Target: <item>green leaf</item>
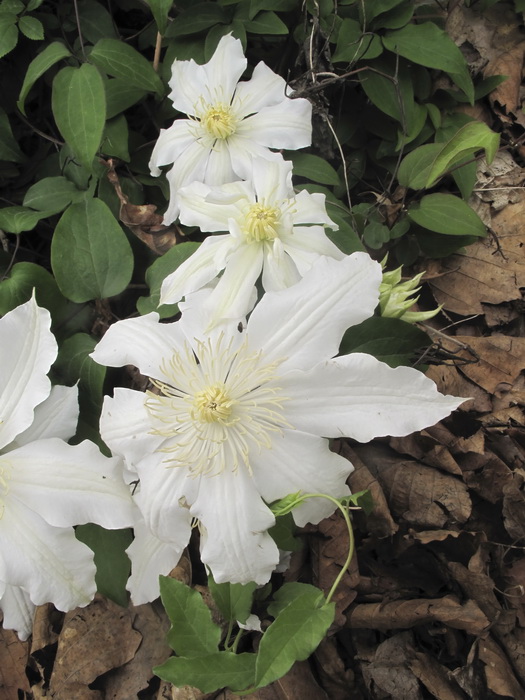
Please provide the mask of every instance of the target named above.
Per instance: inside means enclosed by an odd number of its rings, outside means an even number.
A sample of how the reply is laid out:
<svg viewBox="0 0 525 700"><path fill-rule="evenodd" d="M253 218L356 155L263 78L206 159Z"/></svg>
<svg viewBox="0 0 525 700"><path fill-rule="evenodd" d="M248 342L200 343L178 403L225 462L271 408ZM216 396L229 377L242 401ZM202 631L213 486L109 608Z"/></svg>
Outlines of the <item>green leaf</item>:
<svg viewBox="0 0 525 700"><path fill-rule="evenodd" d="M33 230L37 224L41 219L46 218L56 212L53 211L45 211L37 212L22 206L13 206L0 209L0 228L7 232L17 234L26 231Z"/></svg>
<svg viewBox="0 0 525 700"><path fill-rule="evenodd" d="M162 679L178 687L187 686L196 687L203 693L210 693L224 687L228 687L235 691L243 690L252 685L254 680L256 655L249 653L236 654L226 651L221 651L207 655L194 658L174 657L170 658L160 666L154 667L153 672Z"/></svg>
<svg viewBox="0 0 525 700"><path fill-rule="evenodd" d="M273 599L268 608L268 613L275 618L289 605L296 599L303 594L315 595L318 599L322 599L322 592L317 588L309 584L298 582L289 582L280 587L273 595Z"/></svg>
<svg viewBox="0 0 525 700"><path fill-rule="evenodd" d="M27 262L21 262L14 265L10 271L9 276L0 282L0 315L3 315L17 306L24 303L30 299L34 288L36 295L36 299L39 305L44 307L53 312L66 302L53 277L47 270L40 265Z"/></svg>
<svg viewBox="0 0 525 700"><path fill-rule="evenodd" d="M377 57L382 53L383 49L380 38L376 35L368 32L364 33L359 22L353 19L345 18L342 23L338 35L336 49L332 59L334 63L341 62L353 63L360 59L371 59Z"/></svg>
<svg viewBox="0 0 525 700"><path fill-rule="evenodd" d="M451 174L460 191L462 197L466 202L469 199L477 182L477 174L478 166L477 162L467 158L463 163L461 161L455 165Z"/></svg>
<svg viewBox="0 0 525 700"><path fill-rule="evenodd" d="M181 656L192 657L204 656L217 653L221 635L221 629L212 622L210 611L197 591L178 581L164 576L160 576L160 590L162 603L171 622L172 626L168 634L168 642L177 654Z"/></svg>
<svg viewBox="0 0 525 700"><path fill-rule="evenodd" d="M105 7L100 3L93 0L81 0L78 4L78 11L81 29L84 37L92 44L96 44L96 42L103 38L117 38L114 23L112 17Z"/></svg>
<svg viewBox="0 0 525 700"><path fill-rule="evenodd" d="M14 49L18 41L18 29L16 25L18 18L16 14L2 11L0 14L0 58L2 57Z"/></svg>
<svg viewBox="0 0 525 700"><path fill-rule="evenodd" d="M168 16L173 4L173 0L146 0L149 6L157 25L158 31L163 36L168 25Z"/></svg>
<svg viewBox="0 0 525 700"><path fill-rule="evenodd" d="M84 196L84 192L78 190L73 183L63 176L58 176L54 177L48 177L38 181L28 189L23 201L23 205L39 211L51 210L55 212L59 212L66 208L72 202L77 201Z"/></svg>
<svg viewBox="0 0 525 700"><path fill-rule="evenodd" d="M258 13L253 20L245 22L245 28L247 32L258 34L277 35L281 35L288 34L288 27L278 16L278 15L271 11L263 11Z"/></svg>
<svg viewBox="0 0 525 700"><path fill-rule="evenodd" d="M441 70L449 74L457 85L463 90L472 103L474 99L474 88L464 56L454 42L446 33L431 22L426 22L421 24L408 24L401 29L389 32L383 37L383 43L387 49L402 56L408 60L427 67Z"/></svg>
<svg viewBox="0 0 525 700"><path fill-rule="evenodd" d="M216 583L210 574L208 577L208 585L212 596L223 617L228 621L237 621L244 624L250 614L253 600L253 594L257 586L255 582L246 584Z"/></svg>
<svg viewBox="0 0 525 700"><path fill-rule="evenodd" d="M116 157L126 162L130 162L130 157L128 147L128 143L129 135L127 121L124 115L122 114L112 119L107 121L105 126L104 137L100 149L104 154Z"/></svg>
<svg viewBox="0 0 525 700"><path fill-rule="evenodd" d="M302 546L301 540L294 535L297 529L291 512L284 515L276 517L276 521L275 525L269 528L268 532L277 545L279 549L286 551L298 551Z"/></svg>
<svg viewBox="0 0 525 700"><path fill-rule="evenodd" d="M95 524L79 525L75 531L76 538L92 549L94 553L94 559L97 570L95 578L98 592L124 607L128 605L128 595L125 588L130 570L130 561L124 550L132 543L133 537L131 529L107 530Z"/></svg>
<svg viewBox="0 0 525 700"><path fill-rule="evenodd" d="M417 190L425 188L428 180L428 176L436 159L437 154L442 150L443 146L440 144L427 144L417 147L404 158L401 163L397 174L399 183L402 186Z"/></svg>
<svg viewBox="0 0 525 700"><path fill-rule="evenodd" d="M248 19L252 20L261 10L268 10L286 12L293 10L297 8L299 0L251 0L250 3L248 15Z"/></svg>
<svg viewBox="0 0 525 700"><path fill-rule="evenodd" d="M341 183L340 178L336 170L326 161L322 158L316 155L295 151L286 151L286 159L293 161L293 175L306 178L312 181L326 185L339 186Z"/></svg>
<svg viewBox="0 0 525 700"><path fill-rule="evenodd" d="M369 22L379 15L389 11L399 5L404 0L367 0L365 5L359 7L360 15L363 21Z"/></svg>
<svg viewBox="0 0 525 700"><path fill-rule="evenodd" d="M219 4L208 2L193 4L181 13L174 22L171 23L166 32L166 37L172 38L190 35L208 29L216 24L229 22L229 16Z"/></svg>
<svg viewBox="0 0 525 700"><path fill-rule="evenodd" d="M20 149L16 140L13 135L9 119L4 110L0 107L0 160L11 162L20 163L25 161L26 157Z"/></svg>
<svg viewBox="0 0 525 700"><path fill-rule="evenodd" d="M365 490L352 494L343 500L351 506L355 506L361 508L366 515L370 515L374 508L374 503L372 495L370 490ZM430 339L427 340L430 342Z"/></svg>
<svg viewBox="0 0 525 700"><path fill-rule="evenodd" d="M25 76L18 100L17 105L21 112L25 115L25 100L30 90L38 78L42 76L47 70L59 61L71 55L65 45L58 42L54 42L50 44L30 63Z"/></svg>
<svg viewBox="0 0 525 700"><path fill-rule="evenodd" d="M90 54L90 59L97 67L111 76L126 80L130 86L163 95L165 91L162 81L146 58L131 46L121 41L109 38L103 38L97 42Z"/></svg>
<svg viewBox="0 0 525 700"><path fill-rule="evenodd" d="M21 13L25 10L25 6L22 0L2 0L0 3L0 13L8 12L13 13L17 15Z"/></svg>
<svg viewBox="0 0 525 700"><path fill-rule="evenodd" d="M255 687L263 687L283 676L291 667L295 661L306 659L317 647L324 637L334 618L335 612L335 606L332 602L328 605L321 605L323 598L321 591L313 587L308 587L312 589L304 592L294 598L278 615L275 620L265 632L259 646L256 663Z"/></svg>
<svg viewBox="0 0 525 700"><path fill-rule="evenodd" d="M425 188L431 188L441 176L455 164L467 157L483 149L488 163L492 162L499 146L500 137L482 122L473 121L466 124L444 145L436 156L433 164L429 172Z"/></svg>
<svg viewBox="0 0 525 700"><path fill-rule="evenodd" d="M93 164L93 159L100 145L105 122L105 114L106 110L104 86L102 78L99 72L93 65L86 63L79 68L65 67L54 77L52 89L52 108L54 117L60 132L79 160L86 168L91 169Z"/></svg>
<svg viewBox="0 0 525 700"><path fill-rule="evenodd" d="M178 306L175 304L167 305L157 308L159 304L161 284L167 275L174 271L188 258L197 250L200 244L192 242L184 242L173 247L165 254L156 260L148 269L146 273L146 281L150 289L150 297L140 297L137 302L137 310L143 315L154 311L158 311L161 318L167 318L172 316L178 312Z"/></svg>
<svg viewBox="0 0 525 700"><path fill-rule="evenodd" d="M486 232L485 226L479 217L464 201L453 195L437 193L424 196L419 202L412 205L408 208L408 217L417 224L431 231L448 235L461 236L484 236Z"/></svg>
<svg viewBox="0 0 525 700"><path fill-rule="evenodd" d="M429 338L425 333L415 326L399 319L376 316L372 317L346 331L343 336L339 350L340 355L345 355L356 352L371 354L379 360L392 367L403 366L412 366L415 353L430 344Z"/></svg>
<svg viewBox="0 0 525 700"><path fill-rule="evenodd" d="M40 40L44 39L44 29L42 23L36 18L29 15L24 16L19 18L18 25L21 32L28 38L32 40Z"/></svg>
<svg viewBox="0 0 525 700"><path fill-rule="evenodd" d="M375 250L381 248L383 244L390 240L390 231L386 225L376 221L370 221L365 227L363 233L363 239L367 246Z"/></svg>
<svg viewBox="0 0 525 700"><path fill-rule="evenodd" d="M56 226L51 246L51 264L58 284L63 294L71 300L79 303L94 299L111 297L123 291L129 283L133 269L133 255L127 238L106 204L99 199L89 199L70 206L64 213Z"/></svg>
<svg viewBox="0 0 525 700"><path fill-rule="evenodd" d="M104 80L104 85L106 97L106 117L108 120L116 116L141 100L147 93L145 90L131 86L127 80L116 78Z"/></svg>

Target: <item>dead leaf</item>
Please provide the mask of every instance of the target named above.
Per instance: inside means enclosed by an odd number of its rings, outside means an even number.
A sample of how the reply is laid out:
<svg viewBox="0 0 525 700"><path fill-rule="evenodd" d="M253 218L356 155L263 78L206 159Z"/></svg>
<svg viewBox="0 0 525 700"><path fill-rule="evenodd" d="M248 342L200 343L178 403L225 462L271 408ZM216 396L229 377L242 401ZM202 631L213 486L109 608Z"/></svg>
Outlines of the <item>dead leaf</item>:
<svg viewBox="0 0 525 700"><path fill-rule="evenodd" d="M431 655L415 651L413 657L409 662L409 668L432 695L438 700L464 700L464 695L450 679L451 675L447 668L438 663Z"/></svg>
<svg viewBox="0 0 525 700"><path fill-rule="evenodd" d="M488 688L498 695L512 698L514 700L525 700L525 691L515 676L512 668L506 656L491 637L479 641L479 658L485 665L485 675Z"/></svg>
<svg viewBox="0 0 525 700"><path fill-rule="evenodd" d="M459 407L458 411L470 411L474 410L480 413L489 413L492 409L492 402L489 394L480 387L470 381L460 374L457 367L449 365L443 365L439 366L433 365L426 371L426 376L433 380L437 385L440 392L447 394L469 398L471 399L466 401Z"/></svg>
<svg viewBox="0 0 525 700"><path fill-rule="evenodd" d="M525 540L525 495L523 489L525 479L522 473L516 470L513 474L512 481L504 486L503 491L503 515L505 528L509 534L515 541Z"/></svg>
<svg viewBox="0 0 525 700"><path fill-rule="evenodd" d="M323 640L315 652L314 656L316 664L316 668L322 685L331 700L357 700L361 697L357 690L353 671L346 668L339 654L336 641L333 637L328 637Z"/></svg>
<svg viewBox="0 0 525 700"><path fill-rule="evenodd" d="M504 75L508 78L494 89L489 96L493 108L502 107L504 115L509 115L518 116L521 106L520 97L520 93L523 65L523 61L525 50L525 43L517 43L508 50L499 54L489 62L484 71L484 77L488 77L496 75Z"/></svg>
<svg viewBox="0 0 525 700"><path fill-rule="evenodd" d="M415 654L412 635L408 632L404 632L395 635L379 644L375 654L369 663L363 666L363 676L372 697L391 698L402 698L406 700L423 700L423 695L418 681L409 668L409 662Z"/></svg>
<svg viewBox="0 0 525 700"><path fill-rule="evenodd" d="M28 660L29 652L29 642L24 642L20 641L16 632L0 627L0 700L16 700L19 696L19 691L28 693L30 689L29 684L25 671ZM1 622L1 612L0 614L0 624Z"/></svg>
<svg viewBox="0 0 525 700"><path fill-rule="evenodd" d="M470 380L491 394L500 390L501 385L507 385L511 388L525 366L525 338L518 338L501 335L492 335L488 337L473 338L466 336L456 336L457 339L469 346L479 358L479 362L460 365L457 369Z"/></svg>

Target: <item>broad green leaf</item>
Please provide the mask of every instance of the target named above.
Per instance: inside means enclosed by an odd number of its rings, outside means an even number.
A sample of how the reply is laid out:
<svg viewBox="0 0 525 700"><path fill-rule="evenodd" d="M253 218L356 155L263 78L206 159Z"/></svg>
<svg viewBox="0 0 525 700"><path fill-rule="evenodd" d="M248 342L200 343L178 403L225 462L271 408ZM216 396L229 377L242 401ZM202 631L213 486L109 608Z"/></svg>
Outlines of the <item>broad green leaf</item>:
<svg viewBox="0 0 525 700"><path fill-rule="evenodd" d="M258 587L256 583L240 584L223 583L219 584L214 581L213 577L209 574L208 581L208 585L212 596L223 617L228 621L237 621L241 623L245 623L251 611L254 590Z"/></svg>
<svg viewBox="0 0 525 700"><path fill-rule="evenodd" d="M42 4L44 0L29 0L29 1L26 8L27 13L39 8L41 4Z"/></svg>
<svg viewBox="0 0 525 700"><path fill-rule="evenodd" d="M262 11L255 16L254 19L245 23L245 28L247 32L258 34L279 35L288 34L288 27L278 16L278 15L271 11Z"/></svg>
<svg viewBox="0 0 525 700"><path fill-rule="evenodd" d="M384 113L398 121L407 135L411 132L417 117L420 106L415 103L412 76L405 62L391 60L396 57L383 56L367 63L371 70L360 72L360 82L366 94L373 104Z"/></svg>
<svg viewBox="0 0 525 700"><path fill-rule="evenodd" d="M137 310L143 315L154 311L158 311L161 318L168 318L179 312L176 304L167 305L157 308L160 300L160 293L161 285L166 276L175 270L188 258L197 250L200 244L192 242L184 242L173 247L165 254L156 260L148 269L146 273L146 281L150 289L150 297L140 297L137 302Z"/></svg>
<svg viewBox="0 0 525 700"><path fill-rule="evenodd" d="M166 31L168 24L168 15L173 5L173 0L147 0L147 4L148 4L155 20L159 33L163 35Z"/></svg>
<svg viewBox="0 0 525 700"><path fill-rule="evenodd" d="M401 163L397 175L399 184L404 187L409 187L414 190L425 188L428 180L428 176L438 153L442 150L442 144L437 144L433 143L417 147L406 156Z"/></svg>
<svg viewBox="0 0 525 700"><path fill-rule="evenodd" d="M363 239L366 245L375 250L381 248L384 244L390 240L390 232L388 228L385 224L375 221L370 221L365 227L363 233Z"/></svg>
<svg viewBox="0 0 525 700"><path fill-rule="evenodd" d="M360 13L360 17L362 21L368 23L376 17L400 5L403 0L367 0L365 5L358 4L358 8Z"/></svg>
<svg viewBox="0 0 525 700"><path fill-rule="evenodd" d="M38 181L28 189L23 201L23 205L39 211L51 210L55 212L59 212L66 208L72 202L77 201L84 196L84 192L78 190L74 184L66 178L62 176L48 177Z"/></svg>
<svg viewBox="0 0 525 700"><path fill-rule="evenodd" d="M24 206L12 206L0 209L0 229L10 233L18 234L24 231L29 231L34 229L37 224L41 219L46 218L56 212L53 211L44 211L36 212Z"/></svg>
<svg viewBox="0 0 525 700"><path fill-rule="evenodd" d="M6 12L10 12L18 15L24 11L25 7L24 3L20 0L2 0L0 3L0 13Z"/></svg>
<svg viewBox="0 0 525 700"><path fill-rule="evenodd" d="M124 115L120 114L112 119L107 121L105 126L104 135L100 149L104 154L116 157L128 163L130 159L128 147L129 134L127 121Z"/></svg>
<svg viewBox="0 0 525 700"><path fill-rule="evenodd" d="M94 44L102 38L117 38L113 20L111 15L102 4L93 0L81 0L78 4L78 13L83 36L91 43Z"/></svg>
<svg viewBox="0 0 525 700"><path fill-rule="evenodd" d="M443 145L440 151L436 156L433 164L429 172L425 187L430 189L442 175L455 164L467 157L483 149L488 163L492 162L499 146L500 136L494 132L483 122L473 121L463 126L447 143Z"/></svg>
<svg viewBox="0 0 525 700"><path fill-rule="evenodd" d="M267 10L285 12L293 10L299 6L299 0L251 0L248 13L248 19L252 20L260 11Z"/></svg>
<svg viewBox="0 0 525 700"><path fill-rule="evenodd" d="M16 23L18 19L17 15L11 12L2 11L0 14L0 58L2 57L14 49L18 41L18 30Z"/></svg>
<svg viewBox="0 0 525 700"><path fill-rule="evenodd" d="M337 186L341 184L340 177L334 168L325 160L319 156L298 151L288 151L285 159L293 161L293 175L306 178L314 182L333 186Z"/></svg>
<svg viewBox="0 0 525 700"><path fill-rule="evenodd" d="M86 168L91 169L93 164L93 159L100 145L105 122L106 105L103 80L99 72L93 65L86 63L78 68L68 67L62 69L54 78L52 89L52 108L54 117L60 132L79 160Z"/></svg>
<svg viewBox="0 0 525 700"><path fill-rule="evenodd" d="M92 549L94 553L94 559L97 570L95 578L98 592L112 600L123 607L127 607L128 601L128 594L125 587L130 571L130 561L124 550L132 543L133 537L131 529L107 530L95 524L77 526L75 532L76 538Z"/></svg>
<svg viewBox="0 0 525 700"><path fill-rule="evenodd" d="M172 38L190 35L208 29L214 25L220 23L229 23L229 17L223 8L218 4L210 2L204 2L191 5L177 16L176 20L171 23L166 32L166 37Z"/></svg>
<svg viewBox="0 0 525 700"><path fill-rule="evenodd" d="M34 288L36 293L36 299L39 305L44 307L53 312L66 302L53 277L47 270L40 265L27 262L21 262L14 265L10 271L9 276L0 282L0 315L3 315L14 308L30 299Z"/></svg>
<svg viewBox="0 0 525 700"><path fill-rule="evenodd" d="M366 515L370 515L374 508L374 503L372 495L369 490L365 490L352 494L343 500L349 505L356 506L362 509Z"/></svg>
<svg viewBox="0 0 525 700"><path fill-rule="evenodd" d="M19 18L18 25L21 32L28 38L32 40L40 40L44 39L44 29L42 23L36 18L29 15L24 16Z"/></svg>
<svg viewBox="0 0 525 700"><path fill-rule="evenodd" d="M410 206L407 213L410 219L419 225L431 231L448 235L461 236L484 236L486 232L485 226L479 217L464 201L453 195L437 193L424 196L419 202Z"/></svg>
<svg viewBox="0 0 525 700"><path fill-rule="evenodd" d="M172 626L168 634L168 643L179 656L194 657L210 655L217 653L221 635L221 629L213 623L210 611L204 602L199 592L176 580L160 575L160 590L162 603L170 620Z"/></svg>
<svg viewBox="0 0 525 700"><path fill-rule="evenodd" d="M456 164L452 170L451 174L460 191L462 197L466 202L469 199L478 180L477 176L478 166L477 162L467 158L464 162L462 161Z"/></svg>
<svg viewBox="0 0 525 700"><path fill-rule="evenodd" d="M127 80L116 78L104 80L104 85L106 97L106 118L109 120L126 110L144 97L148 92L144 90L130 85Z"/></svg>
<svg viewBox="0 0 525 700"><path fill-rule="evenodd" d="M303 594L316 595L319 599L323 592L309 584L298 582L289 582L280 587L273 595L273 599L268 608L268 613L275 618L290 604L297 598Z"/></svg>
<svg viewBox="0 0 525 700"><path fill-rule="evenodd" d="M121 41L109 38L103 38L97 42L90 54L90 60L100 69L113 77L127 80L130 86L163 95L165 90L162 81L146 58L131 46Z"/></svg>
<svg viewBox="0 0 525 700"><path fill-rule="evenodd" d="M334 618L335 612L335 604L322 605L323 597L322 592L312 586L310 590L300 594L279 613L275 620L265 632L261 640L257 654L255 683L256 687L263 687L284 675L291 667L295 661L306 659L317 647L324 637Z"/></svg>
<svg viewBox="0 0 525 700"><path fill-rule="evenodd" d="M171 657L160 666L154 667L153 672L162 679L178 687L187 686L196 687L203 693L210 693L225 687L240 691L246 689L254 683L256 655L251 653L236 654L226 651L221 651L209 655L192 658L178 657Z"/></svg>
<svg viewBox="0 0 525 700"><path fill-rule="evenodd" d="M371 24L374 30L381 29L398 29L408 24L413 16L414 10L414 5L413 0L404 0L400 4L388 11L381 14L374 19Z"/></svg>
<svg viewBox="0 0 525 700"><path fill-rule="evenodd" d="M129 283L133 269L133 255L127 238L105 203L98 199L89 199L70 206L64 213L56 226L51 246L51 264L58 284L63 294L73 301L80 303L94 299L111 297L123 291Z"/></svg>
<svg viewBox="0 0 525 700"><path fill-rule="evenodd" d="M427 22L420 24L408 24L401 29L388 32L383 38L383 42L386 48L413 62L427 67L441 70L449 74L457 85L463 90L472 103L474 99L474 89L463 54L453 41L446 33L431 22Z"/></svg>
<svg viewBox="0 0 525 700"><path fill-rule="evenodd" d="M21 112L25 115L25 100L30 90L38 78L42 76L47 70L59 61L71 55L64 44L58 42L54 42L50 44L30 63L25 76L18 100L17 105Z"/></svg>
<svg viewBox="0 0 525 700"><path fill-rule="evenodd" d="M334 63L341 62L353 63L360 59L371 59L381 55L383 48L380 38L376 35L369 32L364 33L360 23L353 19L344 18L339 31L336 48L332 59Z"/></svg>
<svg viewBox="0 0 525 700"><path fill-rule="evenodd" d="M284 515L276 517L276 521L275 525L269 528L268 532L277 545L279 549L286 551L297 551L302 547L302 543L300 539L294 536L297 529L297 527L294 522L292 513L288 513Z"/></svg>
<svg viewBox="0 0 525 700"><path fill-rule="evenodd" d="M0 160L4 160L10 162L20 163L25 161L26 157L20 149L16 140L13 135L9 119L4 110L0 107Z"/></svg>
<svg viewBox="0 0 525 700"><path fill-rule="evenodd" d="M346 331L343 336L339 350L340 355L345 355L356 352L371 354L379 360L392 367L413 365L414 358L418 351L427 347L430 343L428 336L414 325L398 319L376 316L372 317Z"/></svg>

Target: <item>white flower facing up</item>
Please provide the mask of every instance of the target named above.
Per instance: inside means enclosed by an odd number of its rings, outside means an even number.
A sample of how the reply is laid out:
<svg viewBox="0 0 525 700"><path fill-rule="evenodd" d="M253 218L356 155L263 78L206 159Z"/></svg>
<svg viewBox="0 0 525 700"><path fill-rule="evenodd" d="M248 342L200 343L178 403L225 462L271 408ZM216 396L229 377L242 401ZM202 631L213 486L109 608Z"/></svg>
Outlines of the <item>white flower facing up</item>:
<svg viewBox="0 0 525 700"><path fill-rule="evenodd" d="M340 260L346 256L325 236L324 227L338 228L327 215L324 195L302 191L296 195L292 186L292 164L286 161L276 162L254 159L249 181L239 181L212 188L202 183L195 183L182 189L180 195L181 223L199 227L204 232L230 231L226 234L208 237L194 254L163 281L160 303L176 303L184 296L201 288L224 270L213 292L205 303L215 318L239 318L251 311L255 284L262 271L262 285L265 291L276 291L294 285L322 254Z"/></svg>
<svg viewBox="0 0 525 700"><path fill-rule="evenodd" d="M434 383L414 369L402 367L393 369L368 354L356 354L335 358L344 330L372 315L378 301L381 267L362 252L338 261L322 256L295 286L263 295L244 327L236 321L224 322L207 332L209 319L202 302L210 290L197 291L184 305L180 322L160 325L156 313L115 323L92 353L95 360L108 366L134 365L152 379L153 389L145 393L122 388L105 401L101 421L101 435L116 455L122 456L141 481L136 500L145 520L130 551L133 575L129 585L135 604L158 596L157 574L169 572L188 541L192 524L197 519L201 528L201 557L217 581L266 583L279 560L279 552L268 532L275 518L266 504L298 491L342 497L349 493L345 481L352 468L349 462L329 450L327 438L348 436L364 442L381 435L404 435L434 423L457 407L463 399L439 394ZM316 523L334 511L328 499L314 498L302 503L293 513L297 525Z"/></svg>
<svg viewBox="0 0 525 700"><path fill-rule="evenodd" d="M120 459L103 457L97 447L87 440L73 447L64 442L75 433L78 414L77 387L51 386L47 373L57 354L57 345L50 328L50 316L47 310L38 307L34 298L0 318L0 606L4 614L4 627L16 629L22 639L30 635L34 605L52 602L58 609L66 611L90 602L96 590L93 551L76 539L72 525L94 522L110 529L132 526L135 512L128 488L122 479Z"/></svg>
<svg viewBox="0 0 525 700"><path fill-rule="evenodd" d="M229 35L221 39L209 63L199 65L193 61L174 61L170 83L171 91L169 96L176 110L188 115L189 119L177 119L170 128L161 131L150 160L152 175L160 175L160 166L174 164L167 175L170 186L170 202L163 221L167 225L177 218L179 210L178 195L181 187L195 181L216 185L247 178L252 157L262 157L268 159L282 159L282 155L274 153L270 149L298 149L311 144L311 104L305 99L287 97L285 81L262 62L256 66L249 81L238 82L248 65L240 41Z"/></svg>

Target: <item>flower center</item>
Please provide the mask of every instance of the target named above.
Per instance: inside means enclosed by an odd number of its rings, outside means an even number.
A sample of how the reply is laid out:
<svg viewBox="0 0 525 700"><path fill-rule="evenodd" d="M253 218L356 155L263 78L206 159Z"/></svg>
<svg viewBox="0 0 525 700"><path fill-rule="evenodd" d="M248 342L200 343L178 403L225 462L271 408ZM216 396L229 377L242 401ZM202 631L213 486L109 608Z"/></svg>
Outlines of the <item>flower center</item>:
<svg viewBox="0 0 525 700"><path fill-rule="evenodd" d="M246 216L246 228L245 235L249 242L273 241L278 235L277 228L279 223L280 213L279 208L266 206L262 204L256 203L251 206Z"/></svg>
<svg viewBox="0 0 525 700"><path fill-rule="evenodd" d="M237 122L230 107L221 103L209 108L208 108L201 118L201 123L211 136L217 139L226 139L236 131Z"/></svg>
<svg viewBox="0 0 525 700"><path fill-rule="evenodd" d="M203 422L208 423L217 422L227 424L229 418L232 412L232 406L234 402L228 396L225 385L221 383L216 383L195 394L193 406L192 417Z"/></svg>

